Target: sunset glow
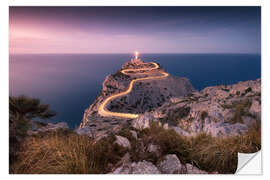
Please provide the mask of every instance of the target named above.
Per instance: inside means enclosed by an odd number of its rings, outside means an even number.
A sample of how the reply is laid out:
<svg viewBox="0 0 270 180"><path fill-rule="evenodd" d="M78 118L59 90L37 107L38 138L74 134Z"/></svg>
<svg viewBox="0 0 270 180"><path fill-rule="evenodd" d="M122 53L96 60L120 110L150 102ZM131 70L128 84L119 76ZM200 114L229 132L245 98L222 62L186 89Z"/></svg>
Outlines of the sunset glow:
<svg viewBox="0 0 270 180"><path fill-rule="evenodd" d="M159 53L260 53L260 8L250 7L235 7L227 8L207 7L130 7L10 7L10 22L9 26L10 50L10 54L25 53L125 53L132 52L134 48L138 49L143 53L150 53L154 52Z"/></svg>

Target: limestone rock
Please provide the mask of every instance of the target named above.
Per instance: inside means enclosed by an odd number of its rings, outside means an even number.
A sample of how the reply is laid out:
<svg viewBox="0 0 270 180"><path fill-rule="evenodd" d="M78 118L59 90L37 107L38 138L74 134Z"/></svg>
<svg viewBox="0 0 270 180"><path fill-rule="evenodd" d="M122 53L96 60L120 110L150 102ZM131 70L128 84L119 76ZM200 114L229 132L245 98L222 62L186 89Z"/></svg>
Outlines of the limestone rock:
<svg viewBox="0 0 270 180"><path fill-rule="evenodd" d="M115 135L116 139L115 143L116 143L121 146L126 148L130 149L131 147L130 143L128 139L124 137L116 135L116 137Z"/></svg>
<svg viewBox="0 0 270 180"><path fill-rule="evenodd" d="M133 130L130 130L131 133L133 137L137 140L138 139L137 132Z"/></svg>
<svg viewBox="0 0 270 180"><path fill-rule="evenodd" d="M150 113L146 113L143 115L141 115L137 118L132 121L132 126L137 129L141 129L140 130L142 129L149 128L151 123L152 123L154 119L152 115Z"/></svg>
<svg viewBox="0 0 270 180"><path fill-rule="evenodd" d="M159 162L157 166L160 171L165 174L177 174L182 173L182 169L183 167L180 161L176 155L174 154L169 154L164 157L164 161L163 159L160 163Z"/></svg>
<svg viewBox="0 0 270 180"><path fill-rule="evenodd" d="M169 129L172 128L179 134L185 136L196 136L197 134L204 133L217 137L223 137L240 135L245 133L252 124L260 122L261 116L261 98L260 91L261 83L260 79L257 79L226 86L224 85L208 87L199 92L193 92L187 97L174 98L155 110L152 114L155 114L157 119L162 120L163 124L167 124ZM182 109L187 109L186 114L180 113ZM167 125L162 126L167 130Z"/></svg>
<svg viewBox="0 0 270 180"><path fill-rule="evenodd" d="M38 122L33 121L32 123L31 121L32 127L31 129L27 131L27 134L30 135L38 134L40 132L55 131L61 129L69 129L69 128L66 122L52 123L47 123L49 124Z"/></svg>
<svg viewBox="0 0 270 180"><path fill-rule="evenodd" d="M91 128L86 126L86 127L76 129L75 132L80 135L86 135L90 137L93 137L93 131L92 133Z"/></svg>
<svg viewBox="0 0 270 180"><path fill-rule="evenodd" d="M155 166L150 162L144 160L144 161L136 163L132 163L131 168L132 166L132 174L160 174L160 172L157 168L156 166Z"/></svg>
<svg viewBox="0 0 270 180"><path fill-rule="evenodd" d="M201 170L194 166L190 164L187 164L185 165L186 171L185 173L190 174L209 174L205 171Z"/></svg>
<svg viewBox="0 0 270 180"><path fill-rule="evenodd" d="M129 164L126 164L117 168L116 170L111 173L116 174L160 174L160 172L157 168L157 167L152 164L153 163L143 160L145 161L137 162L139 163L134 162Z"/></svg>

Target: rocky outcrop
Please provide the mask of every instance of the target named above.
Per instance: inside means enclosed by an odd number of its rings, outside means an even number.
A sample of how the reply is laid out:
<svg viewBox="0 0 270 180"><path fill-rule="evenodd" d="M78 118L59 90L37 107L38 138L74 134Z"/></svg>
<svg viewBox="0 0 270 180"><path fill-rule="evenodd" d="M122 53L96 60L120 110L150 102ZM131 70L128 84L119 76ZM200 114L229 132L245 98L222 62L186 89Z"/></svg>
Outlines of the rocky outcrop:
<svg viewBox="0 0 270 180"><path fill-rule="evenodd" d="M146 113L142 115L141 115L136 119L132 121L132 127L133 127L137 129L142 129L149 128L151 123L154 121L154 118L152 114L150 113Z"/></svg>
<svg viewBox="0 0 270 180"><path fill-rule="evenodd" d="M169 154L163 157L162 160L155 165L152 163L144 160L136 163L137 162L130 162L130 156L128 153L116 164L120 167L118 167L110 173L115 174L208 174L208 173L190 164L181 164L180 160L178 158L175 154Z"/></svg>
<svg viewBox="0 0 270 180"><path fill-rule="evenodd" d="M133 87L131 92L127 95L115 99L108 104L107 108L109 111L127 113L143 114L152 111L156 108L161 106L172 98L186 96L195 90L188 79L176 77L170 75L165 78L157 79L150 79L136 82ZM102 90L92 105L87 110L86 108L80 128L88 126L94 134L95 138L100 131L105 131L116 132L124 125L131 125L132 119L109 117L103 117L98 114L98 108L105 99L113 94L122 92L126 90L132 80L145 77L160 75L164 70L160 68L148 71L144 75L143 70L141 73L137 73L130 71L128 75L121 72L121 70L129 69L136 69L153 67L153 64L144 62L140 60L134 60L124 64L120 71L119 71L112 75L107 76L102 85ZM133 125L139 128L142 123L146 127L151 123L151 119L144 119L146 114L138 121L143 121Z"/></svg>
<svg viewBox="0 0 270 180"><path fill-rule="evenodd" d="M52 123L47 123L35 121L31 121L31 129L27 131L27 134L30 135L38 134L40 132L55 131L60 129L64 129L65 130L69 129L69 128L66 122Z"/></svg>
<svg viewBox="0 0 270 180"><path fill-rule="evenodd" d="M157 120L162 123L164 128L173 128L178 134L186 136L194 136L200 133L204 133L209 134L215 137L220 137L233 136L242 134L248 130L249 126L260 122L261 116L261 79L256 80L242 82L232 85L226 85L208 87L199 92L194 92L187 97L172 98L170 102L165 103L154 111L141 116L133 121L132 124L136 124L135 128L141 129L149 127L149 121L155 121Z"/></svg>
<svg viewBox="0 0 270 180"><path fill-rule="evenodd" d="M148 128L152 122L158 122L166 129L173 129L179 134L186 136L194 136L200 133L205 133L217 137L233 136L245 133L252 124L260 123L261 115L261 79L240 82L232 85L224 85L208 87L199 92L195 90L187 79L174 77L170 75L163 79L139 81L135 83L131 92L124 96L114 99L108 104L107 109L114 112L139 114L138 118L133 119L100 116L98 113L98 108L105 99L112 94L125 91L131 81L138 78L145 77L159 73L164 72L160 67L159 69L152 70L146 74L140 73L134 73L124 74L119 71L112 75L107 76L103 83L103 87L101 92L95 101L85 112L80 128L88 128L94 138L107 133L113 133L117 132L124 126L131 126L137 129L141 129ZM152 63L145 63L140 60L124 63L121 70L130 69L136 69L152 67Z"/></svg>
<svg viewBox="0 0 270 180"><path fill-rule="evenodd" d="M90 127L86 126L85 127L76 129L75 132L80 135L86 135L90 137L93 137L93 132L92 132Z"/></svg>

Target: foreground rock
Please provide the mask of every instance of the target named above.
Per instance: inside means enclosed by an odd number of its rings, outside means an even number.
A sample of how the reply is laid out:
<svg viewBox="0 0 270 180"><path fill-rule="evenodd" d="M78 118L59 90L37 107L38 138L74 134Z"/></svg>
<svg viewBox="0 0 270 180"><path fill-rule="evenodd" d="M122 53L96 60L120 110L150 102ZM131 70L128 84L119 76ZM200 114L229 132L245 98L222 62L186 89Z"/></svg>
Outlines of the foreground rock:
<svg viewBox="0 0 270 180"><path fill-rule="evenodd" d="M169 154L171 155L166 155L164 158L164 160L160 162L157 166L160 171L165 174L179 174L183 172L183 170L181 169L183 169L182 165L179 160L175 154Z"/></svg>
<svg viewBox="0 0 270 180"><path fill-rule="evenodd" d="M116 139L115 143L119 145L120 146L130 149L131 147L130 143L128 139L124 137L116 135L116 137L115 135Z"/></svg>
<svg viewBox="0 0 270 180"><path fill-rule="evenodd" d="M160 174L160 172L157 168L156 166L155 166L150 162L144 160L144 161L136 163L135 162L128 164L126 164L118 168L114 171L111 173L116 174Z"/></svg>
<svg viewBox="0 0 270 180"><path fill-rule="evenodd" d="M136 163L136 162L131 163L130 161L130 157L129 153L127 153L116 166L120 166L111 172L113 173L111 174L209 174L206 172L201 170L196 167L191 165L192 164L185 164L183 165L175 154L169 154L163 157L160 161L156 166L152 163L144 160Z"/></svg>
<svg viewBox="0 0 270 180"><path fill-rule="evenodd" d="M93 131L92 133L91 128L86 126L86 127L76 129L75 132L80 135L85 135L91 137L93 137Z"/></svg>

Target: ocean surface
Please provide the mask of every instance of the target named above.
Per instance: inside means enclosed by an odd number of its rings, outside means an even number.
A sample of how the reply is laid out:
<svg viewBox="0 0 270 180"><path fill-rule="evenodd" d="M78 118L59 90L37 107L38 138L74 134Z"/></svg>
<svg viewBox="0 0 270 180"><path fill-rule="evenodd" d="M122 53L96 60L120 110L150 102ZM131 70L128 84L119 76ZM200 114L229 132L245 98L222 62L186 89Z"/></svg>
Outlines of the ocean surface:
<svg viewBox="0 0 270 180"><path fill-rule="evenodd" d="M42 103L50 104L50 108L57 112L57 116L49 121L54 122L66 121L71 128L78 127L83 117L84 110L90 106L97 96L102 87L102 83L107 75L115 72L120 69L122 64L133 57L129 54L85 54L81 55L77 54L55 54L21 55L10 55L9 89L10 95L25 95L40 98ZM157 62L168 72L172 75L188 78L196 89L200 90L208 86L224 84L233 84L240 81L250 80L254 80L261 77L261 56L256 54L145 54L140 57L145 61L153 61Z"/></svg>

